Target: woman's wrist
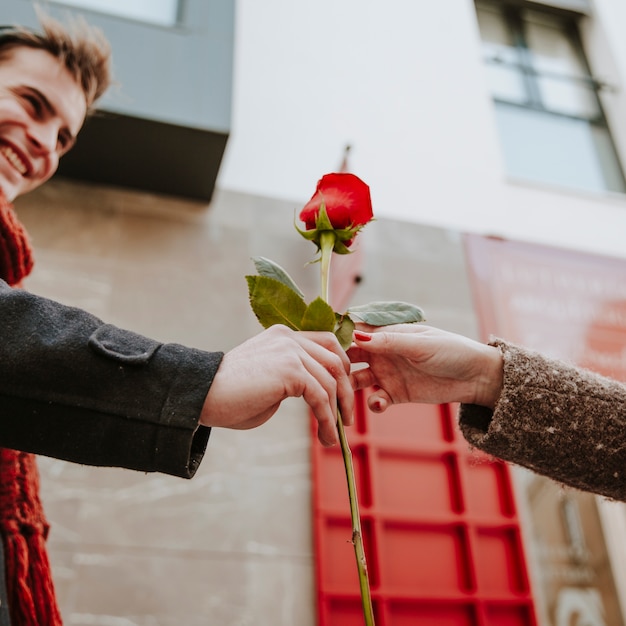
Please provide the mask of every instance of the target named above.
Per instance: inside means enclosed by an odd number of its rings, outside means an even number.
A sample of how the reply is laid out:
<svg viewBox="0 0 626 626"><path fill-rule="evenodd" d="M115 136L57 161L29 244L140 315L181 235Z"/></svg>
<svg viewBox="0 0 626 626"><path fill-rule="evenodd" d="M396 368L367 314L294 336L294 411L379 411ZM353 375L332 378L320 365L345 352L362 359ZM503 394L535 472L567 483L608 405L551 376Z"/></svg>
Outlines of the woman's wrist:
<svg viewBox="0 0 626 626"><path fill-rule="evenodd" d="M502 354L499 348L486 345L482 356L484 356L480 374L476 386L476 397L475 404L493 409L495 406L501 394L503 385L503 372L504 362Z"/></svg>

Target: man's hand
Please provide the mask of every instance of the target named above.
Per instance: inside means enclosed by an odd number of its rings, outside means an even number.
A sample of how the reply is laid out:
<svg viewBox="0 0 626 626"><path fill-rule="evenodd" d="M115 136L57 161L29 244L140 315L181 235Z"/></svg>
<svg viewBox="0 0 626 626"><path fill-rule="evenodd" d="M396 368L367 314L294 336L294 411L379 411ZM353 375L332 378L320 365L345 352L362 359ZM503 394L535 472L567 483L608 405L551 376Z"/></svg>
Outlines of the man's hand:
<svg viewBox="0 0 626 626"><path fill-rule="evenodd" d="M354 394L349 376L350 361L334 335L328 332L296 332L278 324L266 330L225 354L206 398L200 420L201 425L239 429L250 429L265 423L276 411L283 400L289 397L304 397L318 422L318 438L323 445L330 446L339 442L336 424L339 407L345 425L352 424Z"/></svg>

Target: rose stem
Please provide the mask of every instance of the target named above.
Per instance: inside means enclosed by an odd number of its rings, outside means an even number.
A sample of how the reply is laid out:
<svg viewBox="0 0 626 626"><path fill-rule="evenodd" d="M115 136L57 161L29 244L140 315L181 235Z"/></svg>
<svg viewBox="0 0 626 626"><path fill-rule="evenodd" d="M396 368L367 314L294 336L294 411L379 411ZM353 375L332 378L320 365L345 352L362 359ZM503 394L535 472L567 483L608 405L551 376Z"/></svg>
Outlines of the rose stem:
<svg viewBox="0 0 626 626"><path fill-rule="evenodd" d="M347 439L340 411L338 409L338 416L337 425L347 481L352 525L352 541L355 551L362 604L366 626L374 626L374 620L366 558L363 543L357 492L351 451ZM321 233L320 243L321 253L321 298L328 303L329 297L330 265L336 236L333 231Z"/></svg>

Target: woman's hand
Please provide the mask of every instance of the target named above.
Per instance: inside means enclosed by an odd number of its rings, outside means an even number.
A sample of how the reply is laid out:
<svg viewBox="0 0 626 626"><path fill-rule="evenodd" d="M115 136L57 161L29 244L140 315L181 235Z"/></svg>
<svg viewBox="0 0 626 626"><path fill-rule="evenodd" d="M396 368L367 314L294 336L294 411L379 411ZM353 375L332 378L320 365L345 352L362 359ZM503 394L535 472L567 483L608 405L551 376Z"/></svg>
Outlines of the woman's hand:
<svg viewBox="0 0 626 626"><path fill-rule="evenodd" d="M382 412L392 404L412 402L419 403L431 403L464 402L493 408L501 392L503 372L503 360L499 349L475 341L460 335L419 324L404 324L384 327L371 327L360 325L354 333L354 345L347 351L352 363L366 363L368 367L352 372L354 389L374 386L379 387L368 399L369 408L376 412Z"/></svg>

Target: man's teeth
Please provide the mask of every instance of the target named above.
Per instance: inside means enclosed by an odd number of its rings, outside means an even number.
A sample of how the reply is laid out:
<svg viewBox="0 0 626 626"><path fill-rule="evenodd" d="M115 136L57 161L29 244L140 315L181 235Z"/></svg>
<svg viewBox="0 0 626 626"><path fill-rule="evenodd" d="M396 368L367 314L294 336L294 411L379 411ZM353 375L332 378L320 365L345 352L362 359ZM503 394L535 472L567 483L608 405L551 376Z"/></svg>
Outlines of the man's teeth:
<svg viewBox="0 0 626 626"><path fill-rule="evenodd" d="M26 173L27 169L26 165L22 161L18 156L11 148L7 146L3 146L0 151L19 173L23 175Z"/></svg>

